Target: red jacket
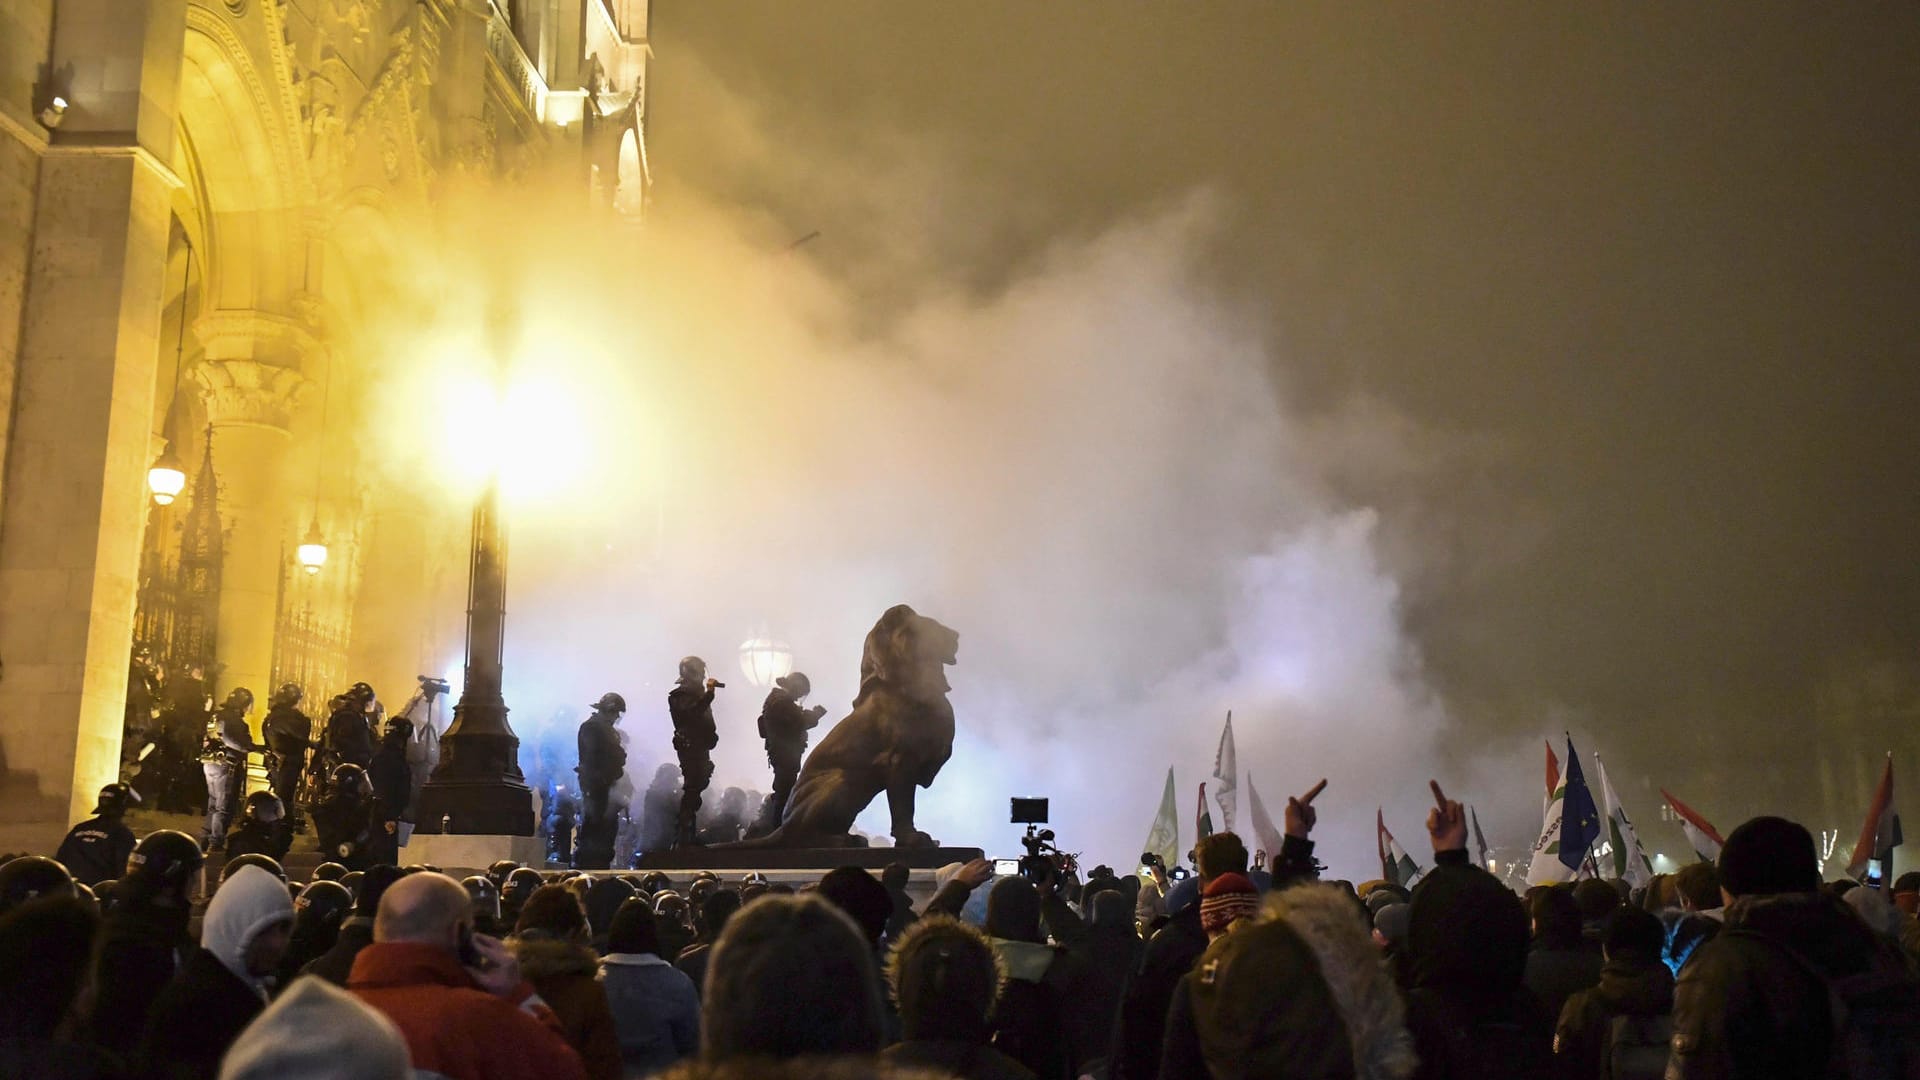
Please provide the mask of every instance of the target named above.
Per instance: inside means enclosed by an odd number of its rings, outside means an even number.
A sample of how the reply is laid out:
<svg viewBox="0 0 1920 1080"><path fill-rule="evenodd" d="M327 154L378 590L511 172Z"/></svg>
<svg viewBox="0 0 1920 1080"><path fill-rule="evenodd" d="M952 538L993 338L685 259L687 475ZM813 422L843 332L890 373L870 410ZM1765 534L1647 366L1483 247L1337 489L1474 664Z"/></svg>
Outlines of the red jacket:
<svg viewBox="0 0 1920 1080"><path fill-rule="evenodd" d="M374 943L358 953L347 985L352 992L395 1022L406 1039L413 1068L455 1080L514 1080L527 1076L547 1080L586 1080L581 1058L564 1040L552 1013L534 999L532 987L523 982L511 1001L479 988L449 950L433 946L407 943Z"/></svg>

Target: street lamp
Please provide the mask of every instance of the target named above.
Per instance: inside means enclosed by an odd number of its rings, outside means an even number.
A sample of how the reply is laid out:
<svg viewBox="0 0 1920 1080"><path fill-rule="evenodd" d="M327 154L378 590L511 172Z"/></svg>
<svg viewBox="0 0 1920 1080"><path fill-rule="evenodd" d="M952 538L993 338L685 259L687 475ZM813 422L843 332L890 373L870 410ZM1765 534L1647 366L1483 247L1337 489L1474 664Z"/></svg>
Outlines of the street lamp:
<svg viewBox="0 0 1920 1080"><path fill-rule="evenodd" d="M184 489L186 482L185 470L170 445L154 462L147 475L147 481L154 503L163 506L170 505Z"/></svg>
<svg viewBox="0 0 1920 1080"><path fill-rule="evenodd" d="M309 575L317 575L327 561L329 552L315 520L311 524L305 539L297 548L296 557L299 564Z"/></svg>
<svg viewBox="0 0 1920 1080"><path fill-rule="evenodd" d="M742 672L751 684L760 688L769 688L779 679L793 672L793 652L788 644L771 638L763 630L743 643L739 650Z"/></svg>

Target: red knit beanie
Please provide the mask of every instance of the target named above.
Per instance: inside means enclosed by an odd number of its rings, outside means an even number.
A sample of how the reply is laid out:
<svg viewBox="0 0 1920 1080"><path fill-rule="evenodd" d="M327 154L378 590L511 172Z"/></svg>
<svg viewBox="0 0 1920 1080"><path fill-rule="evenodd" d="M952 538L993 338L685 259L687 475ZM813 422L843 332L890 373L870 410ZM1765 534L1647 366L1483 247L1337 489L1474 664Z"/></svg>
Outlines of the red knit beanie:
<svg viewBox="0 0 1920 1080"><path fill-rule="evenodd" d="M1200 906L1200 915L1202 927L1210 937L1222 933L1236 920L1253 916L1258 911L1259 901L1257 890L1248 878L1241 874L1229 872L1212 879L1204 889Z"/></svg>

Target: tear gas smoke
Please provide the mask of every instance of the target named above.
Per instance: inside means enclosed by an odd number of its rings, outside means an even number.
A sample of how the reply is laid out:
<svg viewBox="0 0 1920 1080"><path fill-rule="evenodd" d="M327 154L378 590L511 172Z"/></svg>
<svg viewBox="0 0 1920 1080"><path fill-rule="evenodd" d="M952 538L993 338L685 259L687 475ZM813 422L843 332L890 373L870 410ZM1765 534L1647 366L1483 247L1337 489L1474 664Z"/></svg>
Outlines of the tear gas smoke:
<svg viewBox="0 0 1920 1080"><path fill-rule="evenodd" d="M1381 426L1404 449L1406 425L1371 409L1312 416L1290 413L1272 350L1247 317L1214 297L1197 271L1217 216L1205 195L1068 243L987 294L922 267L908 300L879 311L852 276L783 250L760 220L681 195L642 230L619 229L529 182L502 194L445 200L430 227L395 227L381 281L360 291L355 348L378 358L366 461L371 474L438 508L430 542L436 625L457 628L465 554L464 507L489 461L499 464L512 528L506 693L528 760L544 744L571 769L573 728L603 690L626 694L631 778L640 790L671 751L664 699L680 655L703 654L721 679L737 674L737 646L760 625L791 644L832 724L854 696L863 635L886 606L904 601L960 631L954 757L919 805L920 824L943 842L1014 851L1007 796L1049 795L1062 845L1128 870L1141 847L1169 765L1176 767L1184 846L1224 713L1233 708L1240 760L1273 813L1322 775L1320 854L1340 876L1374 877L1372 808L1382 802L1405 847L1420 852L1425 784L1449 723L1400 624L1398 584L1381 559L1377 512L1336 498L1328 481ZM722 729L712 799L727 784L765 789L768 770L753 726L761 695L737 678L715 707ZM369 588L420 591L418 569L391 581L370 570ZM421 659L443 665L461 646L441 632ZM859 823L884 836L884 798ZM1244 789L1238 827L1251 835Z"/></svg>

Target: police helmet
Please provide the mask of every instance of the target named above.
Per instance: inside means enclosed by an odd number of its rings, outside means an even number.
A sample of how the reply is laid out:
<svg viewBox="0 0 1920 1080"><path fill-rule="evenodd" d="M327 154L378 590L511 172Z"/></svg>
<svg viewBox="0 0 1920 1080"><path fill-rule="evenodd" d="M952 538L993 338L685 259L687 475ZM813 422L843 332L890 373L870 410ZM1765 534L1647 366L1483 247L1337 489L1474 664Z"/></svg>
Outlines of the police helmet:
<svg viewBox="0 0 1920 1080"><path fill-rule="evenodd" d="M246 866L255 866L272 874L284 883L288 880L285 872L278 861L269 856L259 853L246 853L229 859L222 868L219 881L223 883Z"/></svg>
<svg viewBox="0 0 1920 1080"><path fill-rule="evenodd" d="M76 883L65 866L51 858L35 855L16 857L0 866L0 912L4 912L30 900L45 896L76 896Z"/></svg>
<svg viewBox="0 0 1920 1080"><path fill-rule="evenodd" d="M476 918L486 917L497 921L500 917L500 890L494 882L486 876L474 875L463 879L462 884L466 889L470 899L473 913Z"/></svg>
<svg viewBox="0 0 1920 1080"><path fill-rule="evenodd" d="M139 795L128 784L115 782L105 785L100 790L95 814L119 815L125 812L130 802L137 803L141 801Z"/></svg>
<svg viewBox="0 0 1920 1080"><path fill-rule="evenodd" d="M794 671L775 680L777 686L787 691L790 696L796 700L802 699L808 696L811 690L810 681L803 672Z"/></svg>
<svg viewBox="0 0 1920 1080"><path fill-rule="evenodd" d="M304 696L303 690L298 684L291 682L285 682L274 691L269 700L270 706L283 706L290 707L299 704Z"/></svg>
<svg viewBox="0 0 1920 1080"><path fill-rule="evenodd" d="M360 884L364 878L364 873L360 871L349 871L343 875L339 881L340 885L347 889L357 897ZM396 870L395 876L397 880L398 875Z"/></svg>
<svg viewBox="0 0 1920 1080"><path fill-rule="evenodd" d="M185 833L174 830L157 830L139 841L128 861L126 879L137 879L154 885L183 890L190 880L204 865L204 855L197 841Z"/></svg>
<svg viewBox="0 0 1920 1080"><path fill-rule="evenodd" d="M510 873L506 885L502 890L502 900L517 906L525 903L535 890L545 883L539 871L526 867L520 867Z"/></svg>
<svg viewBox="0 0 1920 1080"><path fill-rule="evenodd" d="M520 866L512 860L498 860L489 866L486 876L493 882L497 890L504 885L511 873Z"/></svg>
<svg viewBox="0 0 1920 1080"><path fill-rule="evenodd" d="M609 712L619 716L627 710L627 705L622 695L616 692L607 692L591 707L596 712Z"/></svg>
<svg viewBox="0 0 1920 1080"><path fill-rule="evenodd" d="M331 774L330 779L336 790L351 790L363 794L370 792L370 783L365 768L357 764L349 762L337 765Z"/></svg>
<svg viewBox="0 0 1920 1080"><path fill-rule="evenodd" d="M309 883L299 894L295 901L296 924L316 923L337 926L343 921L354 906L354 895L339 882L322 880Z"/></svg>
<svg viewBox="0 0 1920 1080"><path fill-rule="evenodd" d="M679 664L679 681L690 683L701 683L706 679L708 670L706 662L698 656L689 656L682 659Z"/></svg>
<svg viewBox="0 0 1920 1080"><path fill-rule="evenodd" d="M251 711L254 705L254 696L250 689L243 687L236 687L229 693L222 707L234 707L244 714Z"/></svg>
<svg viewBox="0 0 1920 1080"><path fill-rule="evenodd" d="M270 791L261 790L250 793L246 798L245 811L247 816L260 821L270 823L279 821L284 815L284 806L280 799Z"/></svg>
<svg viewBox="0 0 1920 1080"><path fill-rule="evenodd" d="M311 881L329 881L338 882L347 875L348 871L341 863L329 861L319 864L312 873Z"/></svg>

